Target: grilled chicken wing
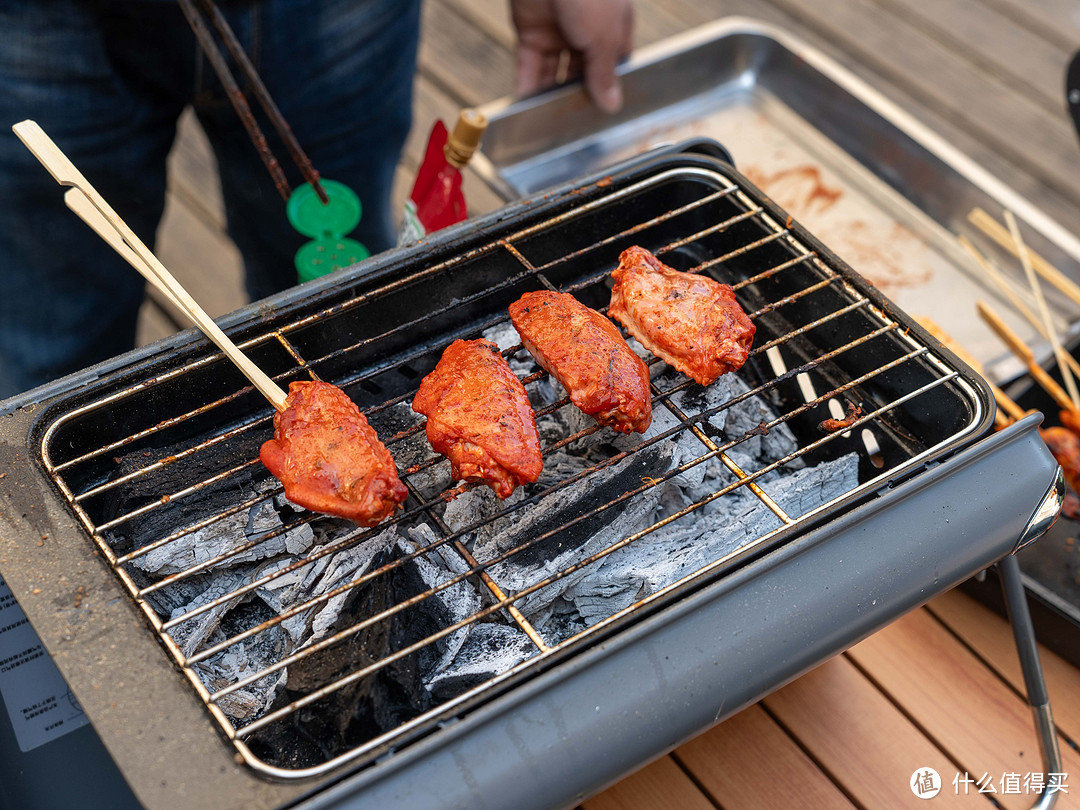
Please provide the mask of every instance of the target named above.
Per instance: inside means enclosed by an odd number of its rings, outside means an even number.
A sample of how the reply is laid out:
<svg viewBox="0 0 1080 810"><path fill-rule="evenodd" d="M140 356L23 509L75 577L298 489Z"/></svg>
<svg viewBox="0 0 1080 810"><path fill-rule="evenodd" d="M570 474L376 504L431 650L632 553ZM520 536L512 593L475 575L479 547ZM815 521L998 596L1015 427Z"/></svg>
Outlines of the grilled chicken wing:
<svg viewBox="0 0 1080 810"><path fill-rule="evenodd" d="M543 462L535 418L523 384L513 372L495 344L485 340L457 340L447 347L435 369L423 379L412 405L413 410L427 417L427 437L433 448L450 459L453 478L471 481L484 480L500 498L507 498L519 484L536 481L542 470Z"/></svg>
<svg viewBox="0 0 1080 810"><path fill-rule="evenodd" d="M585 306L570 294L552 292L529 292L509 306L510 317L525 347L540 365L557 379L568 391L572 402L585 413L594 416L598 423L625 433L646 431L651 422L651 404L648 367L630 348L615 325L600 313Z"/></svg>
<svg viewBox="0 0 1080 810"><path fill-rule="evenodd" d="M407 491L399 479L393 459L356 405L342 390L328 383L299 381L290 383L286 409L274 415L275 438L261 445L260 459L273 475L283 482L287 499L305 508L347 518L363 526L374 526L392 513L406 497Z"/></svg>
<svg viewBox="0 0 1080 810"><path fill-rule="evenodd" d="M747 358L755 331L754 326L736 301L732 287L702 275L680 272L665 265L646 249L634 246L622 252L619 265L611 274L615 280L608 315L624 325L635 338L658 357L703 385L709 385L722 374L739 369Z"/></svg>

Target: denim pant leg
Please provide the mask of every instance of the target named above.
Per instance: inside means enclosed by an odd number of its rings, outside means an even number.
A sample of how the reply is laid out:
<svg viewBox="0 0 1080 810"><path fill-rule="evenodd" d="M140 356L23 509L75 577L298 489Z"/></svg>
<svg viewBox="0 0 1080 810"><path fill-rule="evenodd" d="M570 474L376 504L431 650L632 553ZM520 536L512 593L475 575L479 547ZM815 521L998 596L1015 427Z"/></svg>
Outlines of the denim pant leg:
<svg viewBox="0 0 1080 810"><path fill-rule="evenodd" d="M133 81L119 74L103 6L86 0L0 0L0 397L12 395L128 350L133 346L136 320L144 286L141 278L63 204L63 191L11 131L13 122L34 118L144 241L151 241L163 208L165 156L173 138L170 124L180 109L175 102L146 98L141 76Z"/></svg>
<svg viewBox="0 0 1080 810"><path fill-rule="evenodd" d="M419 0L263 0L242 11L229 11L231 22L280 109L321 176L347 184L359 195L363 210L360 226L352 235L375 253L393 246L396 240L395 215L390 202L395 168L411 122L411 100L419 27ZM230 233L244 257L248 291L253 301L296 284L293 254L308 239L294 231L287 221L284 204L252 144L216 83L204 77L202 84L217 87L215 94L199 93L195 106L218 159ZM260 121L294 188L303 181L273 129L260 117Z"/></svg>

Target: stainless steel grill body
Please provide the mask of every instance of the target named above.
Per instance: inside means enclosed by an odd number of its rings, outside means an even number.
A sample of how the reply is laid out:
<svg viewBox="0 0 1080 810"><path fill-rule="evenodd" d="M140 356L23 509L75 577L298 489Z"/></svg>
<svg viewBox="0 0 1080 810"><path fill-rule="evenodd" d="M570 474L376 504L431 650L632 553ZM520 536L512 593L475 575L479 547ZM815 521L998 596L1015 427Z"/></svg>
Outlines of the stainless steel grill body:
<svg viewBox="0 0 1080 810"><path fill-rule="evenodd" d="M395 454L412 495L396 525L427 524L433 538L292 609L294 617L436 553L457 555L456 577L403 592L263 669L208 687L195 665L282 625L282 616L255 616L190 648L177 636L212 611L380 533L335 524L293 563L260 572L195 606L167 613L160 600L228 558L249 553L318 518L300 514L238 546L203 550L179 570L149 575L139 562L272 498L272 484L256 459L258 444L270 435L269 410L226 363L195 341L133 356L91 386L44 393L17 409L7 452L37 455L42 474L32 505L49 514L50 531L81 547L58 552L49 592L55 594L74 560L108 592L124 591L123 616L136 603L194 689L168 706L204 737L209 716L248 764L276 778L323 775L357 762L366 769L310 804L343 807L362 789L365 801L446 806L552 805L603 783L741 707L1015 548L1054 481L1056 467L1029 422L986 439L992 406L983 385L730 168L703 157L670 155L640 161L618 173L553 192L386 258L367 276L343 274L253 308L236 325L246 351L281 383L315 374L340 385L360 404ZM606 305L606 276L621 249L640 242L680 269L703 271L733 285L759 330L752 359L740 374L749 390L769 400L778 416L758 429L791 429L798 446L774 461L744 470L731 455L759 431L727 435L709 421L730 402L701 411L686 405L690 382L654 376L654 400L675 426L615 449L580 473L543 484L460 529L448 525L438 459L417 450L421 427L393 421L448 342L500 325L507 305L525 291L547 287L570 291L598 309ZM552 640L517 609L524 599L736 491L750 491L775 516L775 527L586 629ZM309 709L394 667L405 666L476 621L520 629L533 647L513 668L403 716L395 726L329 752L319 762L275 756L264 735L302 725ZM609 515L681 474L717 459L732 477L711 493L521 588L501 584L498 563L590 535ZM243 723L222 709L224 699L245 687L361 638L368 650L375 627L416 624L414 611L457 586L474 588L479 606L469 617L415 633L320 680ZM498 555L477 560L469 536L484 525L551 500L579 480L593 481L597 495L590 507ZM791 514L769 494L769 473L792 463L824 464L850 451L859 454L858 483L822 506ZM111 628L96 615L76 632L80 660L64 667L65 640L38 626L61 667L92 712L103 669L87 674L85 656L107 660L99 638L134 638L148 651L146 635ZM220 776L219 790L200 783L202 749L179 778L223 806L268 806L298 794L298 788L262 783L242 769ZM101 732L131 782L148 760L160 763L186 733L150 752L133 750L114 712L103 711ZM142 729L154 710L153 685L167 680L158 659L149 678L137 673L105 686L109 697L130 701ZM6 515L11 553L31 566L4 572L10 583L27 585L36 548L26 540L37 518L17 509ZM832 400L861 402L866 415L848 432L827 435L816 429ZM698 451L675 468L651 468L649 450L690 436ZM603 473L623 463L641 465L635 486L604 484ZM25 609L37 625L63 625L32 592ZM547 454L598 432L587 427L544 441ZM572 407L563 398L541 408L541 415ZM118 575L103 581L98 556ZM210 710L199 720L194 695ZM523 789L523 768L537 783Z"/></svg>

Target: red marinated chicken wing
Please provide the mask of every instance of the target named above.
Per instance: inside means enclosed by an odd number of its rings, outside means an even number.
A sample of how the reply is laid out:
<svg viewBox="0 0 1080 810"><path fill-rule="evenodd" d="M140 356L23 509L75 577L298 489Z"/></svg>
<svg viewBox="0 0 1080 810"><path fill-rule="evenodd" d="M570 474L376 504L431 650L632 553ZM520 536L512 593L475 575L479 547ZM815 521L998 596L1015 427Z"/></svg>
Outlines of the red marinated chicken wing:
<svg viewBox="0 0 1080 810"><path fill-rule="evenodd" d="M645 432L651 423L651 404L648 367L630 348L613 322L568 294L544 291L526 293L509 307L510 317L525 347L540 365L557 379L567 390L573 403L585 413L594 416L599 424L608 425L621 432Z"/></svg>
<svg viewBox="0 0 1080 810"><path fill-rule="evenodd" d="M739 369L747 358L755 331L754 326L736 301L732 288L703 275L680 272L665 265L646 249L634 246L622 252L619 265L612 273L614 280L609 315L624 325L635 338L654 354L703 385L708 385L725 373Z"/></svg>
<svg viewBox="0 0 1080 810"><path fill-rule="evenodd" d="M456 479L485 481L501 499L508 497L519 484L536 481L542 470L543 462L535 418L523 384L513 372L495 344L485 340L457 340L446 349L435 369L423 379L412 405L413 410L427 417L427 437L433 448L450 460L452 476Z"/></svg>
<svg viewBox="0 0 1080 810"><path fill-rule="evenodd" d="M274 415L275 438L261 445L260 459L273 475L283 482L286 498L308 509L348 518L362 526L374 526L392 513L406 497L407 491L399 479L393 459L356 405L342 390L328 383L299 381L290 383L286 409Z"/></svg>

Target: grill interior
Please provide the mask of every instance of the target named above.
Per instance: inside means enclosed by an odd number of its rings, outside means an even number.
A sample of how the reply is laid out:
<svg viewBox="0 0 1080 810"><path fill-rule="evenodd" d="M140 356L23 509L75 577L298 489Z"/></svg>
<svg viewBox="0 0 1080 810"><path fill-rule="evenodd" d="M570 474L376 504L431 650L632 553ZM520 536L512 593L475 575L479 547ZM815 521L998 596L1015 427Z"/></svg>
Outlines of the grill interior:
<svg viewBox="0 0 1080 810"><path fill-rule="evenodd" d="M411 497L395 518L369 530L291 507L258 459L258 446L272 435L271 409L231 365L205 347L161 360L138 381L123 376L53 405L38 425L43 465L231 742L250 765L274 777L310 776L351 760L369 761L418 738L546 667L851 505L986 428L987 406L975 388L909 324L731 169L703 159L680 158L679 165L660 161L538 203L517 218L485 227L468 243L414 249L387 274L288 307L241 344L251 358L281 384L315 375L340 386L358 403L394 456ZM748 364L705 390L652 358L654 425L645 436L621 436L582 417L517 343L505 309L525 291L548 288L571 292L588 305L605 312L618 253L634 243L647 247L676 269L703 272L732 285L758 330ZM449 481L447 461L433 454L408 403L449 342L484 335L495 338L524 381L537 412L545 458L543 478L501 503L483 488ZM863 415L850 429L826 434L818 422L843 415L846 403L860 404ZM657 559L674 561L658 574Z"/></svg>

